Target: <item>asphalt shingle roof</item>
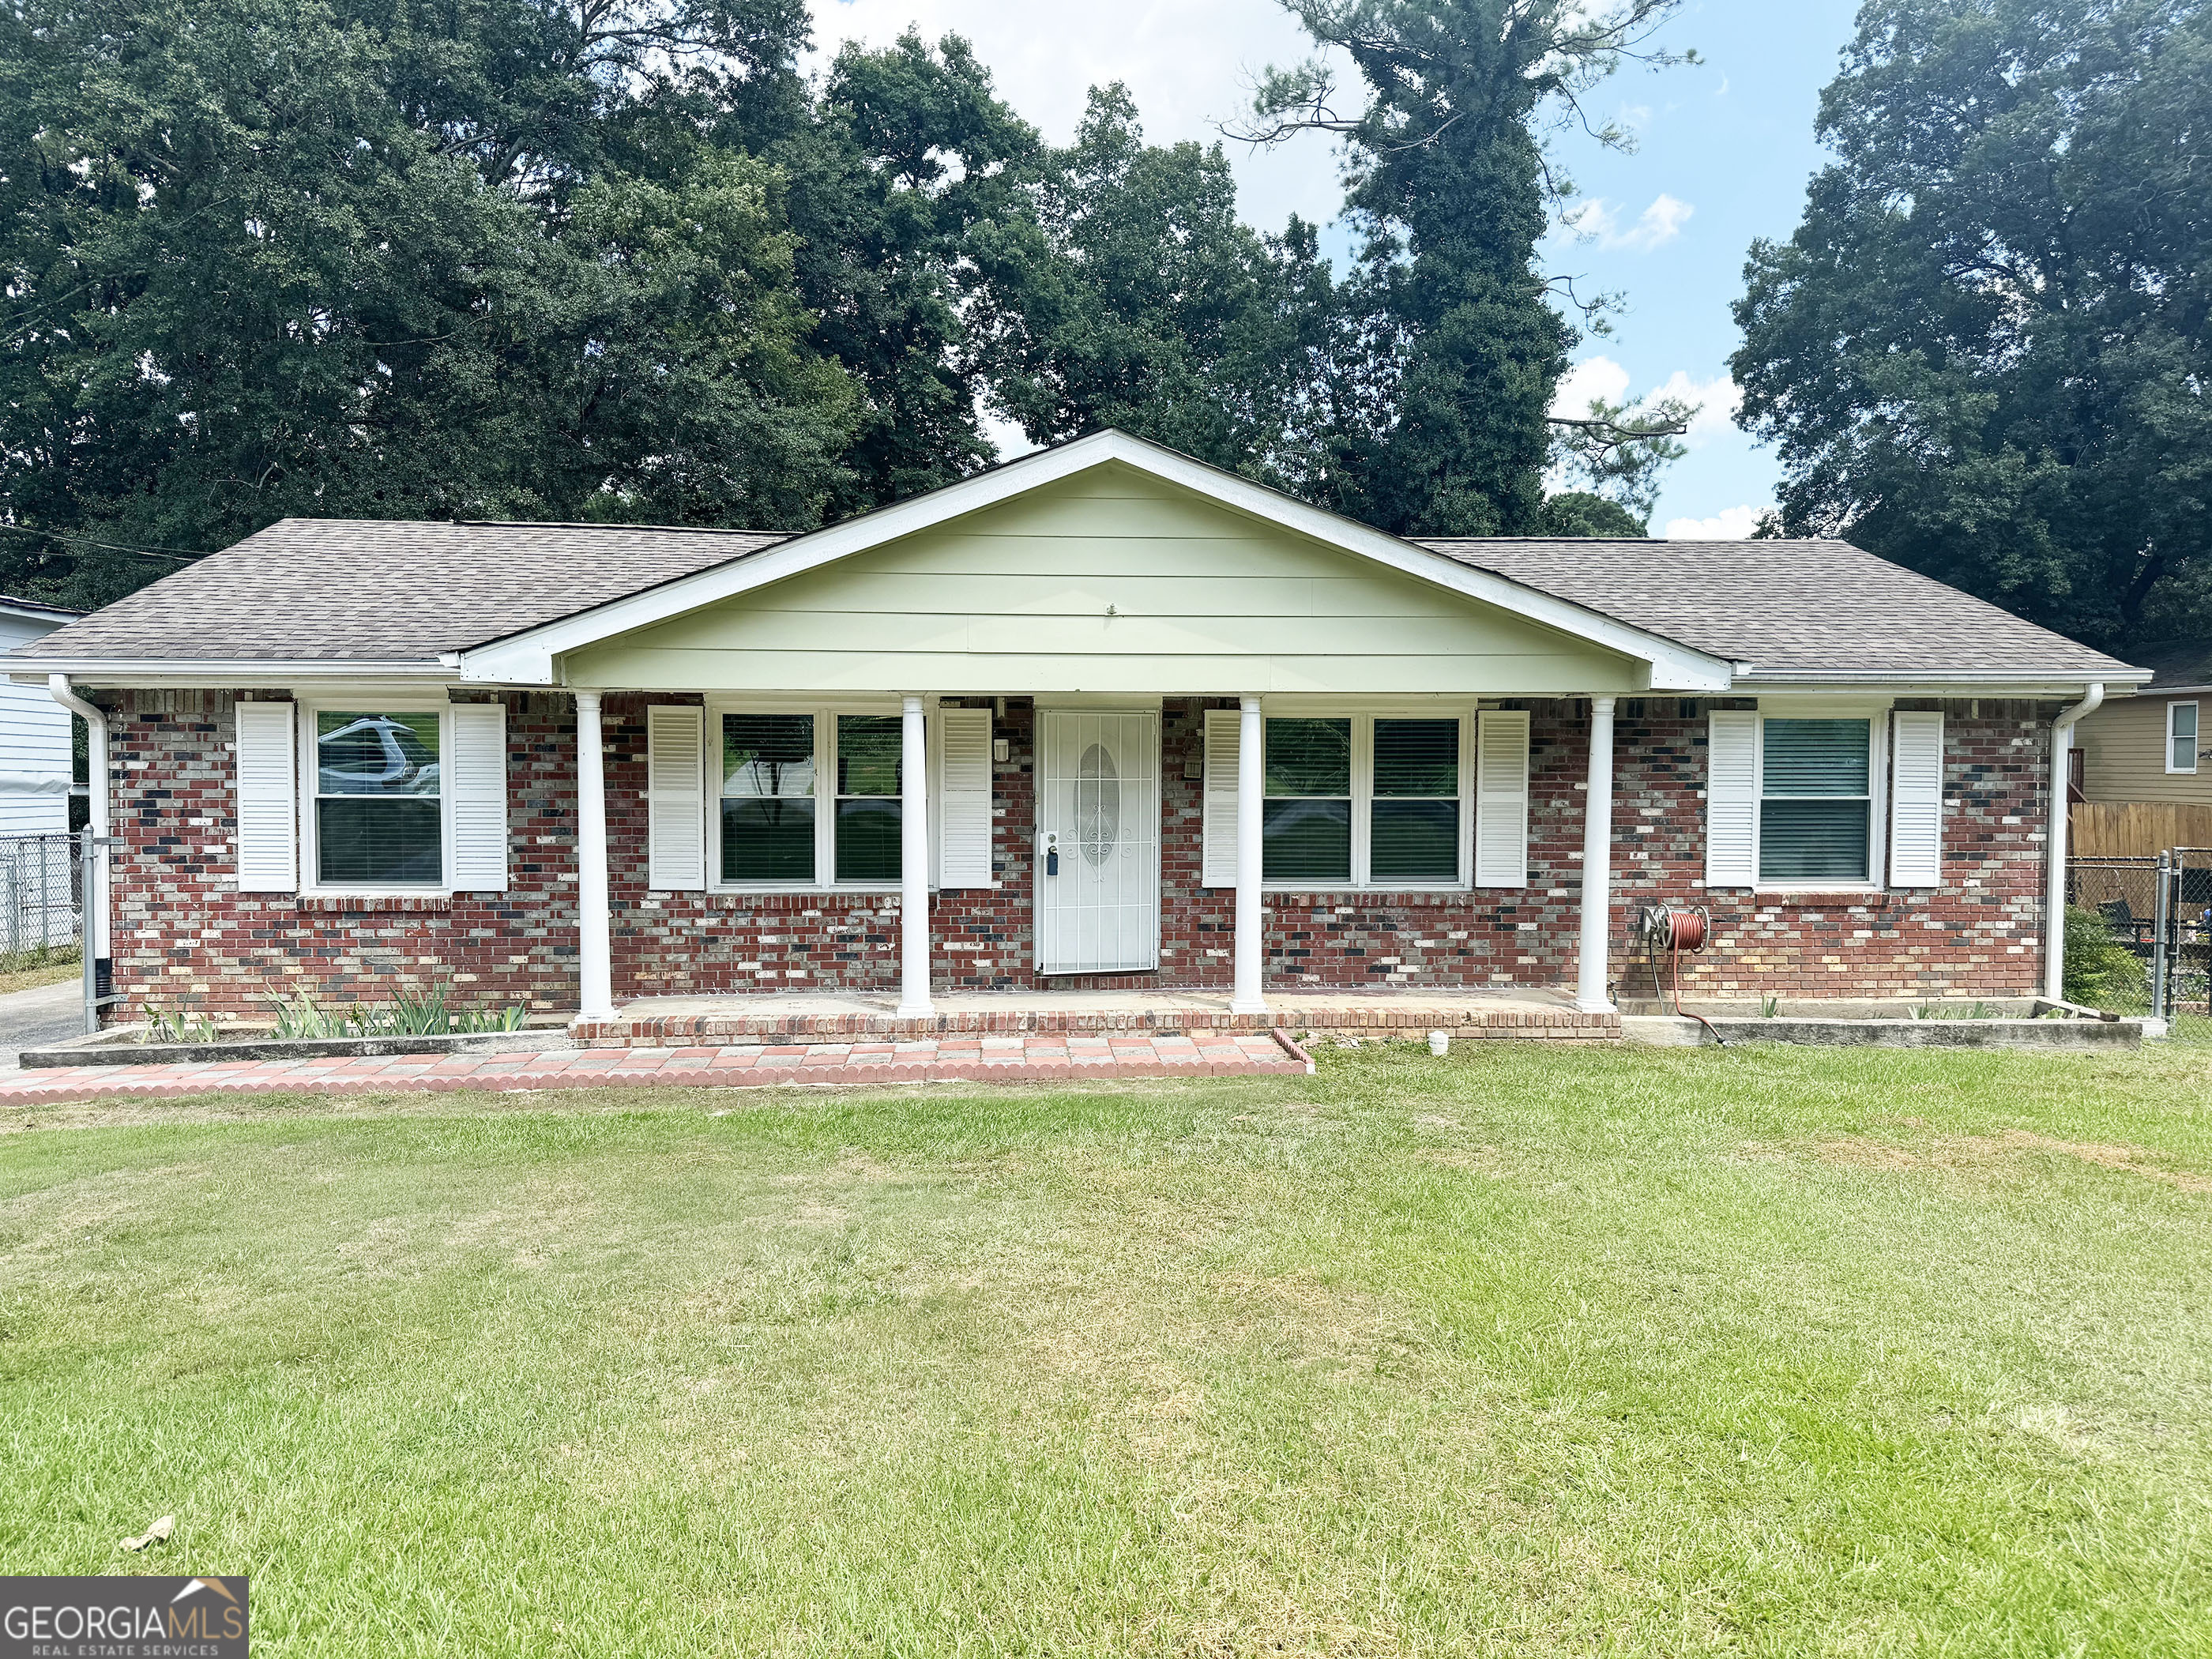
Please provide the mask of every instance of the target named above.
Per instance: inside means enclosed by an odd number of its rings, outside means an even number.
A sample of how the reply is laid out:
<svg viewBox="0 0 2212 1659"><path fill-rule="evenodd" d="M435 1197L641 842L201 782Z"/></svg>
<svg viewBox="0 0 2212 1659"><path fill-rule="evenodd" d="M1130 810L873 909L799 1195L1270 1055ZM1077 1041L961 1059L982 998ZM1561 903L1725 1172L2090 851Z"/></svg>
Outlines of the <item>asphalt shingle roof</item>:
<svg viewBox="0 0 2212 1659"><path fill-rule="evenodd" d="M23 653L41 658L428 662L749 555L790 538L789 534L640 526L296 520L283 520L38 641ZM2026 678L2093 678L2124 668L2114 659L1839 541L1620 541L1563 539L1432 539L1419 545L1715 656L1753 663L1754 676L2014 674Z"/></svg>
<svg viewBox="0 0 2212 1659"><path fill-rule="evenodd" d="M287 519L37 641L38 656L220 659L412 661L495 640L744 556L788 538L787 533L543 524L494 524Z"/></svg>
<svg viewBox="0 0 2212 1659"><path fill-rule="evenodd" d="M1752 663L1753 676L1989 673L2063 678L2123 672L2120 661L1838 539L1731 540L1428 539L1418 544L1716 656Z"/></svg>

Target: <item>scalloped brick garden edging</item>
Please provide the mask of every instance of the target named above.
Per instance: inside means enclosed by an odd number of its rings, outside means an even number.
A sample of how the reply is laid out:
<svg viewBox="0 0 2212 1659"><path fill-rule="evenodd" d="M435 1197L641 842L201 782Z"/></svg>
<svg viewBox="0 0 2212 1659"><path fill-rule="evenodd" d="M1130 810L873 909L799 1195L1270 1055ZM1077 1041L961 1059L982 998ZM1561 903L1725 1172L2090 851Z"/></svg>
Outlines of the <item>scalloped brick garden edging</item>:
<svg viewBox="0 0 2212 1659"><path fill-rule="evenodd" d="M501 1092L609 1087L839 1085L944 1082L1038 1082L1198 1076L1306 1075L1314 1064L1289 1034L1273 1031L1197 1036L1040 1034L1019 1037L951 1036L902 1042L737 1045L657 1049L569 1048L534 1053L366 1057L46 1068L18 1073L0 1085L0 1106L27 1106L112 1098L173 1098L199 1095L325 1094L333 1096L477 1091Z"/></svg>

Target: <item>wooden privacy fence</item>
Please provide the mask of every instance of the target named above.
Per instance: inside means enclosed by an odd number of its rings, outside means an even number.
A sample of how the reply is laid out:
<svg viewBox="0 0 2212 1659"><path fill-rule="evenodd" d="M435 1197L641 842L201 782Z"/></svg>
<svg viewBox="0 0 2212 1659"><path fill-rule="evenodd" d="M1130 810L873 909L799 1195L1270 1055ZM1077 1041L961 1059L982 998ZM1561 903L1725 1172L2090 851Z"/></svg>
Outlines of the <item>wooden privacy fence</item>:
<svg viewBox="0 0 2212 1659"><path fill-rule="evenodd" d="M2117 803L2079 802L2069 807L2069 853L2081 858L2154 858L2159 852L2175 847L2212 847L2212 805L2151 802Z"/></svg>

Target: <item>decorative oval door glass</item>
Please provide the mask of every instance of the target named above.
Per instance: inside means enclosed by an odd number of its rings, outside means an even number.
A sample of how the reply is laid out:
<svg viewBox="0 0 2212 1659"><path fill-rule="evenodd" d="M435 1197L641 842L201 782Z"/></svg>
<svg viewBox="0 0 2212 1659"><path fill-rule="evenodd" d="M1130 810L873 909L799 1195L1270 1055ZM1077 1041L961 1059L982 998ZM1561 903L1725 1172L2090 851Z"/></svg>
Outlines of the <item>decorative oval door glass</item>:
<svg viewBox="0 0 2212 1659"><path fill-rule="evenodd" d="M1120 791L1118 774L1111 754L1103 744L1093 743L1085 750L1079 762L1075 787L1075 812L1079 844L1085 860L1094 868L1103 865L1114 853L1120 836Z"/></svg>

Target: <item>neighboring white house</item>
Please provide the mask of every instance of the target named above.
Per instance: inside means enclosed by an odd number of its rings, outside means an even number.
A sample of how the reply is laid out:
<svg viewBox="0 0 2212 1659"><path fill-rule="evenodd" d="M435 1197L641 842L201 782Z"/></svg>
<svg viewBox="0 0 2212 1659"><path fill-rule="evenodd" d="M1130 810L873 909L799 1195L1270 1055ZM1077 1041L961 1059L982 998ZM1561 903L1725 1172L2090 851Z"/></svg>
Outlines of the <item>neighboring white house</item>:
<svg viewBox="0 0 2212 1659"><path fill-rule="evenodd" d="M0 836L67 832L73 775L72 714L55 702L45 687L0 682ZM84 613L0 594L0 650L18 650L76 620Z"/></svg>

